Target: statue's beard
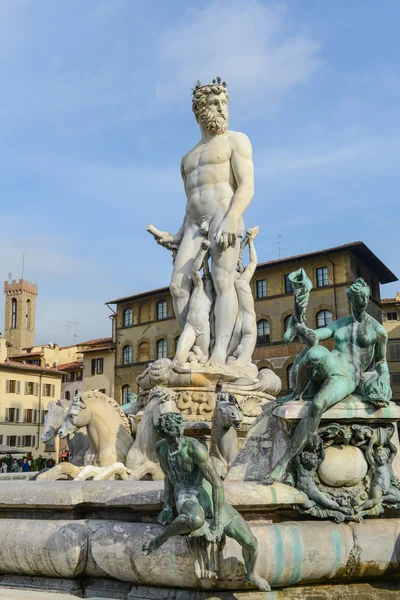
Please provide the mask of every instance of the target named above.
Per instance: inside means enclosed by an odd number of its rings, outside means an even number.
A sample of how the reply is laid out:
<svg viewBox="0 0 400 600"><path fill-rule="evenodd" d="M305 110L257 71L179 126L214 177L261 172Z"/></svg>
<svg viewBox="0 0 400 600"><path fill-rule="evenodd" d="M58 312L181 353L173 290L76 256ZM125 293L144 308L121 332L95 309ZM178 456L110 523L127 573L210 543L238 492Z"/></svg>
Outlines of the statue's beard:
<svg viewBox="0 0 400 600"><path fill-rule="evenodd" d="M214 134L221 135L227 130L228 126L228 112L224 115L215 114L206 107L205 107L199 111L199 119L207 131Z"/></svg>

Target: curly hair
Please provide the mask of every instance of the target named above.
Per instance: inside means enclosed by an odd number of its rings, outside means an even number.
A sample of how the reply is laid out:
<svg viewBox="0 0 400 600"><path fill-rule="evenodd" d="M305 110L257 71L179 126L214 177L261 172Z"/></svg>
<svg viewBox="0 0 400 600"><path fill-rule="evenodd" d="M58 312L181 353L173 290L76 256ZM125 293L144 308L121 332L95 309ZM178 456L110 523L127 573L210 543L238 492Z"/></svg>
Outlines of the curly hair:
<svg viewBox="0 0 400 600"><path fill-rule="evenodd" d="M199 122L199 114L206 105L209 94L212 93L218 95L222 93L226 94L226 99L229 100L229 95L225 86L216 84L209 84L211 85L203 86L197 90L194 90L192 100L192 111L194 112L197 122Z"/></svg>
<svg viewBox="0 0 400 600"><path fill-rule="evenodd" d="M161 437L165 437L165 434L178 427L181 436L184 432L184 425L182 415L179 413L169 412L160 416L155 427L157 432Z"/></svg>
<svg viewBox="0 0 400 600"><path fill-rule="evenodd" d="M359 277L346 291L347 296L351 302L353 297L357 296L360 294L366 295L370 296L370 289L368 285L362 277Z"/></svg>

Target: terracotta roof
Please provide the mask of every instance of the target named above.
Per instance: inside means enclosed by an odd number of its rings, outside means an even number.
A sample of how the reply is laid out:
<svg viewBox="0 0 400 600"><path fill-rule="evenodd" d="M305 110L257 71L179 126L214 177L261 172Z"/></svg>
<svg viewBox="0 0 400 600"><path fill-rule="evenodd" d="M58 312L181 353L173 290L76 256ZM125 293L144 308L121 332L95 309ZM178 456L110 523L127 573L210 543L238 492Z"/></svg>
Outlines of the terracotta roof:
<svg viewBox="0 0 400 600"><path fill-rule="evenodd" d="M395 299L397 298L382 298L381 300L381 304L396 304L394 303L399 302Z"/></svg>
<svg viewBox="0 0 400 600"><path fill-rule="evenodd" d="M3 367L9 368L24 369L39 372L45 372L49 373L50 372L56 375L62 374L62 371L57 370L56 368L45 367L35 366L37 365L26 364L22 362L8 360L4 362L0 362L0 368Z"/></svg>
<svg viewBox="0 0 400 600"><path fill-rule="evenodd" d="M260 263L259 262L256 269L260 269L290 262L297 261L308 258L346 250L352 251L362 262L367 263L370 268L379 276L380 283L390 283L399 280L381 260L361 241L356 241L326 249L277 259ZM125 297L118 298L107 302L104 304L117 304L156 294L169 292L169 287L163 287Z"/></svg>
<svg viewBox="0 0 400 600"><path fill-rule="evenodd" d="M27 353L27 352L19 354L15 354L12 358L21 358L26 359L30 357L41 356L45 355L44 354L44 352L42 352L38 351L38 352Z"/></svg>
<svg viewBox="0 0 400 600"><path fill-rule="evenodd" d="M82 342L77 343L78 346L89 346L96 345L102 343L112 343L112 337L108 337L104 338L100 338Z"/></svg>
<svg viewBox="0 0 400 600"><path fill-rule="evenodd" d="M151 295L155 295L161 293L165 293L169 292L169 287L167 286L150 290L133 295L125 297L123 297L113 300L107 302L104 304L116 304L122 302L129 301L127 300L139 299L139 298Z"/></svg>
<svg viewBox="0 0 400 600"><path fill-rule="evenodd" d="M78 369L82 369L83 367L83 362L81 361L76 361L72 362L63 364L57 365L56 370L61 370Z"/></svg>
<svg viewBox="0 0 400 600"><path fill-rule="evenodd" d="M93 352L97 352L103 350L107 350L114 349L115 347L113 343L110 343L110 344L95 346L83 349L82 352L84 353Z"/></svg>

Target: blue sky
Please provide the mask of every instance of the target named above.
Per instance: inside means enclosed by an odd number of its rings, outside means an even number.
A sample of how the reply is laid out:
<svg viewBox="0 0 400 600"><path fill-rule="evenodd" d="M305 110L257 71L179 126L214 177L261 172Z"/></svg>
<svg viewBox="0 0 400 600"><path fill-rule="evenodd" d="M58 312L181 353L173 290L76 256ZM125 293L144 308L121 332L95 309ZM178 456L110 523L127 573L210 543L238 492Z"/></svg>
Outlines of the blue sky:
<svg viewBox="0 0 400 600"><path fill-rule="evenodd" d="M181 224L186 199L180 177L180 159L198 140L198 128L191 111L191 87L198 78L205 82L220 74L228 83L230 94L230 128L246 132L253 143L257 193L245 217L247 225L259 224L258 253L260 261L277 258L277 236L282 234L283 255L292 255L362 239L396 274L400 274L399 233L400 144L399 5L397 1L335 3L318 0L290 0L284 3L255 0L206 1L60 0L1 0L0 5L0 199L0 274L20 277L22 256L25 252L25 277L39 283L36 343L73 341L67 330L67 321L78 321L77 332L81 340L111 334L106 300L169 284L170 254L159 247L145 231L147 223L175 232ZM383 286L382 296L390 296L400 289L399 283Z"/></svg>

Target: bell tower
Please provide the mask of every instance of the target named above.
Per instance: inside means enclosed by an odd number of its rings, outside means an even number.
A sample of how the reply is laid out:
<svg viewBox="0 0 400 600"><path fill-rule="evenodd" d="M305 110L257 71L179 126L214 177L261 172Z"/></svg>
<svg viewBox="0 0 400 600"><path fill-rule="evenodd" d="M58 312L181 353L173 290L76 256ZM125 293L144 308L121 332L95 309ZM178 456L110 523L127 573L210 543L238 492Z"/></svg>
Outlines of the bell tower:
<svg viewBox="0 0 400 600"><path fill-rule="evenodd" d="M24 348L34 346L35 328L36 300L38 293L38 286L24 279L12 280L10 273L8 280L4 282L5 310L4 335L7 341L12 345L8 350L8 356L11 357L16 354L22 353Z"/></svg>

